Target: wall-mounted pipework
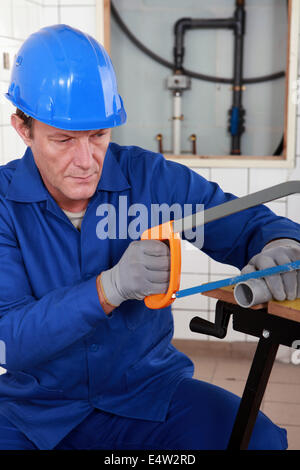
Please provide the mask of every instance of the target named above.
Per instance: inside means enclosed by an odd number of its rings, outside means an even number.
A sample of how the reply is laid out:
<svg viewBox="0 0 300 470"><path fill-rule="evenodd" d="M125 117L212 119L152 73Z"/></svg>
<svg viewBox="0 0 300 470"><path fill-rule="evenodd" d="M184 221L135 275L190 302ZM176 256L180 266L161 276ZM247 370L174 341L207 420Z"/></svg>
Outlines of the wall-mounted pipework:
<svg viewBox="0 0 300 470"><path fill-rule="evenodd" d="M242 92L245 91L245 85L251 85L279 79L285 77L285 72L281 71L263 76L247 78L243 77L243 52L245 29L245 21L246 17L245 8L245 0L236 0L234 16L232 18L218 19L196 19L184 18L176 22L174 27L175 41L173 54L175 58L173 62L167 60L155 53L147 47L130 31L121 18L111 0L111 13L120 28L131 42L145 54L153 60L163 66L173 71L173 75L167 79L168 87L173 93L179 92L181 97L184 90L190 88L190 83L188 88L181 88L180 83L185 81L188 77L213 83L231 84L233 93L232 106L229 112L229 117L228 130L231 135L231 148L230 153L233 155L241 155L241 135L245 131L244 124L244 119L245 111L242 105ZM234 63L233 78L229 78L213 76L208 75L183 68L184 48L183 40L186 30L196 28L223 28L232 29L234 34ZM180 136L174 136L175 130L180 133L180 124L183 118L179 120L172 119L173 126L173 147L181 141ZM281 155L283 150L283 137L273 154L274 155ZM162 135L159 144L161 150L162 148ZM178 94L177 97L172 96L174 102L176 97L178 107ZM174 89L175 85L178 85L178 89ZM180 75L180 82L177 81ZM176 107L173 102L173 109ZM178 121L176 126L174 121ZM175 153L180 154L180 151ZM288 6L288 0L286 0Z"/></svg>
<svg viewBox="0 0 300 470"><path fill-rule="evenodd" d="M245 111L242 105L242 93L245 88L243 85L243 51L245 28L245 17L246 15L244 6L245 0L236 0L236 6L233 18L217 19L200 19L184 18L180 19L175 23L174 30L174 78L178 74L184 75L183 62L185 49L184 46L184 35L187 30L196 29L229 29L233 30L234 36L234 60L233 83L233 97L231 110L229 112L229 123L228 130L231 135L231 149L230 153L234 155L240 155L241 151L240 138L245 129L244 126L244 119ZM180 137L174 135L175 132L180 133L180 128L173 126L173 142L180 143ZM173 146L173 151L175 155L180 154L177 147Z"/></svg>

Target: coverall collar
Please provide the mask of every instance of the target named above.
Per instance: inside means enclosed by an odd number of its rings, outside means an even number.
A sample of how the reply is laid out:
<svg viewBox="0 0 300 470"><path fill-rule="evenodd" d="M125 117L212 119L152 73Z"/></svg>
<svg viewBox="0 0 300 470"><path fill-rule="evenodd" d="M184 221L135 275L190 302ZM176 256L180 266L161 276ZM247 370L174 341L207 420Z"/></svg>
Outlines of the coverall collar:
<svg viewBox="0 0 300 470"><path fill-rule="evenodd" d="M44 184L39 171L35 163L31 149L28 147L24 155L19 161L10 183L6 196L7 199L19 202L35 202L47 200L49 198L50 194ZM108 191L122 191L131 187L119 164L113 154L109 146L105 156L102 173L96 189L96 192L103 190Z"/></svg>

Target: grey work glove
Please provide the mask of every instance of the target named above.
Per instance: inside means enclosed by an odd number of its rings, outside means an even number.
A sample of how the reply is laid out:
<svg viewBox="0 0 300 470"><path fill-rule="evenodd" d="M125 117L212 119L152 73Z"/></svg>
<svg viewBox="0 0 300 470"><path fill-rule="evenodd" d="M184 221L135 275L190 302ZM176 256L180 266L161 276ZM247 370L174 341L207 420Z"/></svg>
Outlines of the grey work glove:
<svg viewBox="0 0 300 470"><path fill-rule="evenodd" d="M300 270L295 270L290 272L268 276L260 279L251 279L245 282L239 283L235 286L234 293L237 303L244 307L250 307L257 304L267 302L273 298L278 301L287 300L293 300L300 297ZM244 274L296 261L300 259L300 243L291 239L278 239L269 243L263 248L261 252L252 257L248 264L242 269L241 274Z"/></svg>
<svg viewBox="0 0 300 470"><path fill-rule="evenodd" d="M170 256L168 246L163 242L156 240L142 240L132 242L128 247L117 264L112 268L101 273L100 280L105 299L112 305L117 307L124 301L130 299L142 300L146 296L159 293L165 293L168 287L170 272Z"/></svg>

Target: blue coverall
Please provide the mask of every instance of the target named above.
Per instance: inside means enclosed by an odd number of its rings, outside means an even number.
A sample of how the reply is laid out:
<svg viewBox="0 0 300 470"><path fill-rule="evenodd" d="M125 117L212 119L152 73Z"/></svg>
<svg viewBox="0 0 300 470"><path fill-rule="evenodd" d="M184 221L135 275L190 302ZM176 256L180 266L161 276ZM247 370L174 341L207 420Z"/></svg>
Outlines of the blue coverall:
<svg viewBox="0 0 300 470"><path fill-rule="evenodd" d="M205 385L189 395L185 388L192 381L193 365L190 359L172 346L173 321L170 307L159 310L148 310L143 301L131 300L124 302L108 316L102 311L96 288L96 276L116 264L132 240L128 238L102 239L97 236L97 225L101 219L96 208L105 203L115 205L118 216L119 196L126 196L128 207L136 203L143 203L151 211L151 204L204 204L204 210L236 197L222 191L216 183L210 182L186 167L166 160L162 155L131 146L123 147L111 142L106 154L102 174L95 193L90 200L79 233L46 189L29 148L23 158L12 161L0 168L0 339L6 347L5 374L0 375L0 442L9 426L26 436L33 446L42 449L52 449L64 442L64 438L90 419L101 420L105 415L106 429L110 428L106 417L119 417L120 421L130 418L142 428L144 422L157 426L167 421L171 407L183 423L184 419L171 400L178 394L193 397L206 416L198 425L199 440L212 448L224 445L218 439L218 435L228 437L234 412L230 410L231 420L220 412L218 426L209 442L203 438L211 425L205 413L210 406L222 410L222 400L227 400L227 392ZM205 225L203 251L217 261L241 268L272 239L282 237L300 240L300 225L278 216L262 205ZM151 437L149 447L156 448L166 444ZM143 433L141 429L135 435L134 446L146 446L145 442L138 445L136 438ZM258 445L269 446L262 436ZM275 434L281 431L270 422ZM91 436L96 434L91 424ZM282 436L282 449L286 445ZM108 433L113 440L113 430ZM98 446L112 445L104 442Z"/></svg>

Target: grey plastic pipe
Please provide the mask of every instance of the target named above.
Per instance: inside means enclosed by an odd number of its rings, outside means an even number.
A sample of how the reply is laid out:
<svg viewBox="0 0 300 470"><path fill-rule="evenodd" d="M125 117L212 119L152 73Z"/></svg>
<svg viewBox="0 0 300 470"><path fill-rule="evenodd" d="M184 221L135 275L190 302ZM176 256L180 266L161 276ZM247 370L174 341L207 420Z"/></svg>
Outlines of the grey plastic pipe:
<svg viewBox="0 0 300 470"><path fill-rule="evenodd" d="M249 308L255 305L267 302L271 300L272 296L264 280L262 279L250 279L250 280L236 284L234 291L234 297L237 303L242 307Z"/></svg>

